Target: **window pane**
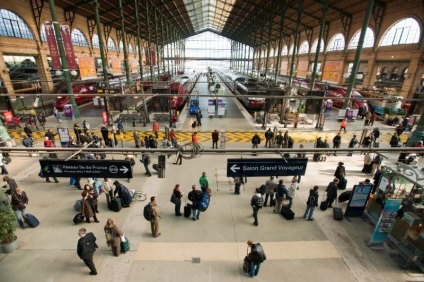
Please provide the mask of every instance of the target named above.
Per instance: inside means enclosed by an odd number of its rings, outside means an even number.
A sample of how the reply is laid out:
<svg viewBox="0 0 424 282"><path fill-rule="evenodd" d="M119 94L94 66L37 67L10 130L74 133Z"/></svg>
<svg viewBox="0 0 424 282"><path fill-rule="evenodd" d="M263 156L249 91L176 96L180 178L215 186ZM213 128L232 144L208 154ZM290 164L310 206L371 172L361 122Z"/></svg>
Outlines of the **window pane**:
<svg viewBox="0 0 424 282"><path fill-rule="evenodd" d="M34 39L32 32L28 26L19 16L14 13L4 9L0 9L0 36L5 36L21 38L30 39Z"/></svg>

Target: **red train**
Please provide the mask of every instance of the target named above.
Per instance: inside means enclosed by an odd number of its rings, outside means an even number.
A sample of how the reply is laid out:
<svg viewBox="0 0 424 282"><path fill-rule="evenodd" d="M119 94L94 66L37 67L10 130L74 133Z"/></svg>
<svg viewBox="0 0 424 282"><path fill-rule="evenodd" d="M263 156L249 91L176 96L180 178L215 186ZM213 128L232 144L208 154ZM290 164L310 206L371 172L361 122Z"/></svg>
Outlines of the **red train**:
<svg viewBox="0 0 424 282"><path fill-rule="evenodd" d="M192 73L187 75L179 76L177 76L170 85L170 90L171 94L178 94L175 96L171 97L171 99L170 104L172 109L179 109L183 106L185 101L186 101L187 97L183 97L179 95L189 94L193 89L196 83L199 76L199 74L195 72Z"/></svg>

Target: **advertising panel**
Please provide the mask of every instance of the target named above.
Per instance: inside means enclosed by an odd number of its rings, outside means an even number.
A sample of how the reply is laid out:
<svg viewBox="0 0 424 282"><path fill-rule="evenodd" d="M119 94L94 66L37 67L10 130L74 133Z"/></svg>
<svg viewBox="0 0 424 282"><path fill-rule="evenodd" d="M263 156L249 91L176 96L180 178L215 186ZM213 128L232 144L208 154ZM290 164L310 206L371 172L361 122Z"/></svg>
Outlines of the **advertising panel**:
<svg viewBox="0 0 424 282"><path fill-rule="evenodd" d="M62 69L59 52L58 50L54 29L52 22L45 22L44 27L47 41L49 50L50 52L52 63L52 68L53 70L57 70Z"/></svg>
<svg viewBox="0 0 424 282"><path fill-rule="evenodd" d="M85 80L98 78L97 77L97 73L95 65L95 59L91 57L79 57L78 60L80 72L81 80Z"/></svg>
<svg viewBox="0 0 424 282"><path fill-rule="evenodd" d="M67 60L68 64L68 68L71 70L77 70L78 66L76 61L72 43L71 32L69 25L66 23L61 23L59 24L63 42L63 43Z"/></svg>

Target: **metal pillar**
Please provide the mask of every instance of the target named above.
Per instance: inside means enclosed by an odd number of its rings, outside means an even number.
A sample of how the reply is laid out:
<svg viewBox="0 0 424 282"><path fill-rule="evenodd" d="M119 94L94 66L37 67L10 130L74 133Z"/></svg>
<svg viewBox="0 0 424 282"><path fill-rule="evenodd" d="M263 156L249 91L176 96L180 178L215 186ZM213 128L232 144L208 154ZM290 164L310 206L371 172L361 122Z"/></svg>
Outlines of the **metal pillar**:
<svg viewBox="0 0 424 282"><path fill-rule="evenodd" d="M155 8L154 12L155 28L156 50L156 62L158 73L158 77L160 77L159 53L159 49L158 34L158 24L157 13L157 9Z"/></svg>
<svg viewBox="0 0 424 282"><path fill-rule="evenodd" d="M127 44L126 40L125 25L123 10L122 0L119 0L119 6L121 25L122 39L123 43L124 61L124 66L126 74L127 84L130 80L130 73L128 59Z"/></svg>
<svg viewBox="0 0 424 282"><path fill-rule="evenodd" d="M166 45L167 51L167 65L169 74L172 75L172 72L170 66L170 43L169 43ZM168 39L169 37L169 22L167 22L166 25L166 32ZM168 40L166 41L170 42L170 40Z"/></svg>
<svg viewBox="0 0 424 282"><path fill-rule="evenodd" d="M374 0L369 0L361 31L361 32L358 44L356 51L354 62L349 80L349 83L346 95L345 103L343 108L345 109L349 106L350 102L351 93L353 88L357 73L359 66L361 53L366 32L374 4Z"/></svg>
<svg viewBox="0 0 424 282"><path fill-rule="evenodd" d="M314 88L314 86L316 78L317 69L318 61L321 45L321 41L323 36L325 25L326 14L328 10L329 6L328 0L324 0L324 4L322 13L323 13L320 23L319 37L318 38L317 47L314 60L314 65L312 73L312 77L310 90L312 91Z"/></svg>
<svg viewBox="0 0 424 282"><path fill-rule="evenodd" d="M263 34L264 25L262 25L260 34L259 51L258 67L257 70L257 78L259 79L261 63L262 52L262 48Z"/></svg>
<svg viewBox="0 0 424 282"><path fill-rule="evenodd" d="M289 91L289 95L291 95L292 83L293 78L294 74L294 70L295 60L296 59L299 37L299 28L301 20L301 17L303 9L303 0L300 0L298 4L299 5L298 10L298 15L296 25L294 42L293 46L293 50L291 63L289 81L289 85L288 89Z"/></svg>
<svg viewBox="0 0 424 282"><path fill-rule="evenodd" d="M281 1L280 10L280 28L278 44L278 48L276 65L275 70L274 82L278 82L277 81L280 71L280 61L283 37L283 30L285 18L286 8L286 3L285 1Z"/></svg>
<svg viewBox="0 0 424 282"><path fill-rule="evenodd" d="M153 80L153 68L152 64L151 47L151 41L150 22L150 15L151 13L149 7L150 4L149 1L147 1L145 2L146 6L146 24L148 39L148 46L147 50L146 57L148 56L149 58L148 63L149 61L150 72L150 76L152 82Z"/></svg>
<svg viewBox="0 0 424 282"><path fill-rule="evenodd" d="M49 9L51 13L52 20L58 47L62 65L63 69L63 73L65 80L66 85L69 96L70 101L74 109L74 118L80 118L80 113L73 94L73 88L71 82L71 77L69 68L63 44L62 36L61 36L59 24L56 13L56 8L54 0L49 0Z"/></svg>
<svg viewBox="0 0 424 282"><path fill-rule="evenodd" d="M165 44L164 37L165 39L164 32L164 25L163 21L164 21L162 14L160 18L161 20L161 29L162 45L162 62L163 70L166 74L165 58L164 60L165 56Z"/></svg>
<svg viewBox="0 0 424 282"><path fill-rule="evenodd" d="M142 81L144 80L143 73L142 51L142 49L140 37L140 23L139 12L140 14L139 7L140 3L141 5L141 0L135 0L135 8L136 24L137 36L136 43L138 47L139 65L139 70L141 78L141 82ZM143 98L143 104L145 104L144 97ZM141 85L141 89L143 86L144 85Z"/></svg>
<svg viewBox="0 0 424 282"><path fill-rule="evenodd" d="M269 17L268 35L267 46L267 54L265 63L265 67L264 78L266 79L268 71L269 58L270 54L271 40L270 41L272 29L273 17L273 13L272 15L268 15Z"/></svg>

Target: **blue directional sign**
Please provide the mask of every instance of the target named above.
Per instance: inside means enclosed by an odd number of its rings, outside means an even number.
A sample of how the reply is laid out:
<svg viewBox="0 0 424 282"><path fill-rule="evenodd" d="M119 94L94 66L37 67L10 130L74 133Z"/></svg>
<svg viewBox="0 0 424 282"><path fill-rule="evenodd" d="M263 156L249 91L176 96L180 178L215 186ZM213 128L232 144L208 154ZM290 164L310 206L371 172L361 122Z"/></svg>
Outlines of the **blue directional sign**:
<svg viewBox="0 0 424 282"><path fill-rule="evenodd" d="M246 177L265 176L284 176L305 175L308 159L306 158L296 158L292 159L290 158L282 159L284 158L274 158L258 159L227 159L227 177L246 176Z"/></svg>
<svg viewBox="0 0 424 282"><path fill-rule="evenodd" d="M74 159L66 161L65 160L47 159L39 160L41 169L46 177L85 177L102 178L106 177L115 178L132 178L132 173L130 161L120 160L78 160Z"/></svg>

